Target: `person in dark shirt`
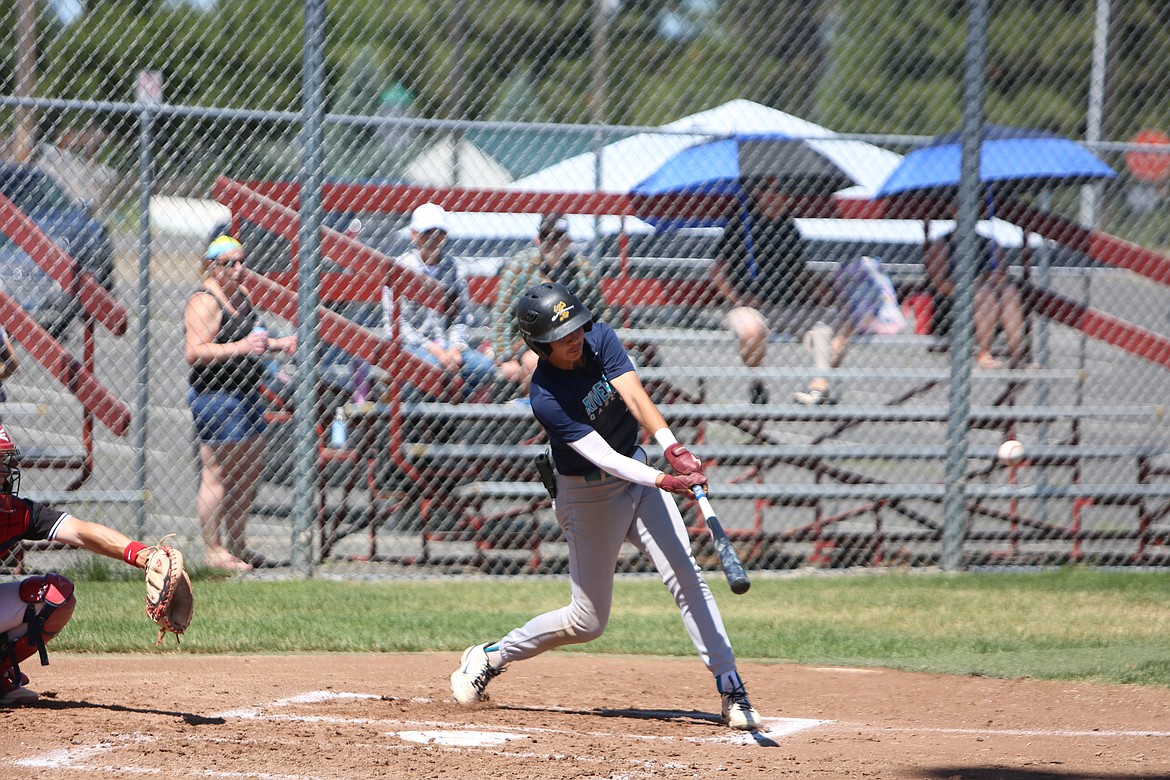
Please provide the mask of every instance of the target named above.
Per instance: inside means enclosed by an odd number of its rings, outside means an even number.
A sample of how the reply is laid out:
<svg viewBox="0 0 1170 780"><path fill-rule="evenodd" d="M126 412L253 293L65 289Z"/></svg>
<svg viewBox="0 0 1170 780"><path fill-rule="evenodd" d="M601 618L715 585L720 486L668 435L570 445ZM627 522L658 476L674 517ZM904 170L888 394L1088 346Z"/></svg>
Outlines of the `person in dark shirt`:
<svg viewBox="0 0 1170 780"><path fill-rule="evenodd" d="M727 326L736 336L741 357L747 367L760 367L766 358L767 342L771 330L800 336L819 370L826 370L840 365L847 349L851 326L832 309L832 287L809 271L806 265L803 240L789 209L791 198L781 190L776 179L763 177L745 182L747 193L744 206L729 218L711 270L715 285L731 307L726 317ZM813 405L837 402L826 375L812 378L806 390L793 393L796 402ZM748 394L753 403L768 403L768 391L762 380L753 380Z"/></svg>
<svg viewBox="0 0 1170 780"><path fill-rule="evenodd" d="M992 347L997 328L1002 327L1013 367L1022 366L1026 361L1024 342L1025 319L1020 290L1006 273L1007 269L1000 250L993 242L977 236L976 245L976 286L974 296L974 330L976 345L975 366L984 369L1003 368L1002 362L993 355ZM933 297L932 333L949 339L952 326L955 270L954 263L957 255L956 232L952 232L930 242L926 250L924 264Z"/></svg>
<svg viewBox="0 0 1170 780"><path fill-rule="evenodd" d="M245 252L239 241L229 236L219 236L211 242L205 254L206 270L201 286L187 301L185 313L185 358L190 367L188 401L194 419L202 468L198 499L198 508L207 565L243 572L253 568L248 559L260 559L245 547L245 528L263 466L265 421L260 389L265 370L264 355L270 351L296 352L296 335L270 339L243 284Z"/></svg>
<svg viewBox="0 0 1170 780"><path fill-rule="evenodd" d="M73 582L57 572L0 583L0 706L9 707L32 703L40 697L28 687L28 678L21 670L18 663L39 652L42 664L48 663L44 645L62 630L72 615L76 602ZM0 559L24 541L52 541L122 561L139 569L145 568L150 551L146 546L107 526L79 519L71 514L19 496L20 470L20 452L4 426L0 423Z"/></svg>

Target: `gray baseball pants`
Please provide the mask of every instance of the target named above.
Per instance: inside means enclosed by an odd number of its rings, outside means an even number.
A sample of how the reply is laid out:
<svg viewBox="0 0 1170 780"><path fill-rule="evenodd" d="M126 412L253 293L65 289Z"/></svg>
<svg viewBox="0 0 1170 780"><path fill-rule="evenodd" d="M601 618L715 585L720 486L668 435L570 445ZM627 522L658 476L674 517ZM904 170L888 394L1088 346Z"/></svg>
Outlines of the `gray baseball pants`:
<svg viewBox="0 0 1170 780"><path fill-rule="evenodd" d="M504 664L529 658L559 646L588 642L602 635L611 613L615 567L621 544L626 540L650 557L679 608L685 627L703 663L716 677L735 671L736 661L720 612L691 552L688 536L674 498L657 488L631 483L604 472L586 477L557 475L556 515L568 545L571 600L568 606L538 616L504 636L498 646Z"/></svg>

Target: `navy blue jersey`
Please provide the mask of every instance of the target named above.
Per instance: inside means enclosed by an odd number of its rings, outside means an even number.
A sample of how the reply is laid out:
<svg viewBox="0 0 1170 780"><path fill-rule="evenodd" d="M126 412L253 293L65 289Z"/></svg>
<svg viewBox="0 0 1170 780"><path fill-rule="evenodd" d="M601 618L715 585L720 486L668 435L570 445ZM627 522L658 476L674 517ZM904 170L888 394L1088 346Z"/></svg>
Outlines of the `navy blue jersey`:
<svg viewBox="0 0 1170 780"><path fill-rule="evenodd" d="M597 466L568 447L596 430L620 455L632 456L637 445L639 425L609 380L635 369L633 364L614 331L605 323L595 323L590 331L586 333L584 347L585 367L563 371L545 360L540 360L531 380L530 397L534 415L549 436L555 465L558 472L565 475L580 476L596 471Z"/></svg>

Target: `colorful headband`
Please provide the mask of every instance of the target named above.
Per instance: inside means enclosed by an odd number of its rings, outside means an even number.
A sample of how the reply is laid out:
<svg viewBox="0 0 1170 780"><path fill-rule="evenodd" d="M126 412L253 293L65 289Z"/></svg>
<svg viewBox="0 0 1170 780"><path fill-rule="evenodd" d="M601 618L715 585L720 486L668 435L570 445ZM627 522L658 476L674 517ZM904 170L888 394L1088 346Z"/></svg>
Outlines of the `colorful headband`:
<svg viewBox="0 0 1170 780"><path fill-rule="evenodd" d="M236 239L230 236L222 235L212 241L208 247L205 256L205 260L212 261L229 252L236 250L243 251L243 245Z"/></svg>

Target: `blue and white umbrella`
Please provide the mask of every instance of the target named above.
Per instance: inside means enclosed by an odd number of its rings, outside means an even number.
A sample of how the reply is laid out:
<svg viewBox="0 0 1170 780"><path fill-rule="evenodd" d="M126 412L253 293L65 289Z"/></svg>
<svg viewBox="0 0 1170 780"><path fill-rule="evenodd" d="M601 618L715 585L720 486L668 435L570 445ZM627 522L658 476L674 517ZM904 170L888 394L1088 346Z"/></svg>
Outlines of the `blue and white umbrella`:
<svg viewBox="0 0 1170 780"><path fill-rule="evenodd" d="M1079 143L1044 130L991 125L986 125L981 139L979 182L996 186L997 191L1022 187L1033 189L1057 185L1080 184L1117 177L1114 170ZM961 136L958 131L937 137L930 144L908 153L877 191L877 198L906 194L944 193L957 187L960 179Z"/></svg>

